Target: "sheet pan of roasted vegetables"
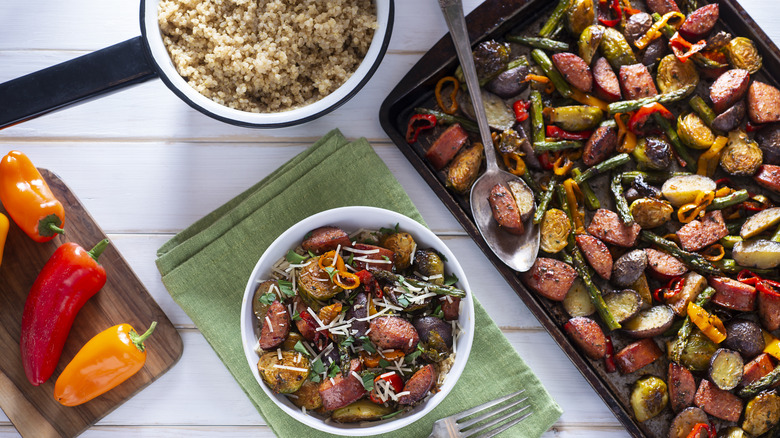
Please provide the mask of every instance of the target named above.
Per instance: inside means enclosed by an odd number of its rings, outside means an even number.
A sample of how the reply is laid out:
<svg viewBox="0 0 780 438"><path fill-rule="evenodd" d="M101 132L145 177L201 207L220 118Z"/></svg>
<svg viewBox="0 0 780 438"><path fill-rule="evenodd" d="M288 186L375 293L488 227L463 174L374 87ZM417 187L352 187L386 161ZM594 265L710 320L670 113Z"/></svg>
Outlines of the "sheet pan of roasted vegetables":
<svg viewBox="0 0 780 438"><path fill-rule="evenodd" d="M460 69L447 52L446 37L418 64L385 101L380 116L385 129L490 258L633 435L683 437L751 437L780 435L780 317L780 90L766 65L777 64L778 50L732 0L709 4L690 0L562 0L558 2L514 1L512 10L491 11L486 3L468 18L475 43L473 52L494 143L504 168L526 180L536 205L516 190L509 190L516 202L492 203L496 220L513 215L541 226L541 247L536 264L526 273L507 272L480 239L468 212L468 189L484 167L484 151ZM752 29L747 36L734 30Z"/></svg>

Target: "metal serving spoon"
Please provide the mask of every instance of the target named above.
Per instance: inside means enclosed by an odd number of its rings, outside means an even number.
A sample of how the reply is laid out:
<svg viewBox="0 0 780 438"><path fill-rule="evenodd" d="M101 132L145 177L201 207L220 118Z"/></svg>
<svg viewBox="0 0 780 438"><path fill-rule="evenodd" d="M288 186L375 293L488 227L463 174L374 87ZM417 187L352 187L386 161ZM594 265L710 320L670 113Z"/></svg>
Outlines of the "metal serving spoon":
<svg viewBox="0 0 780 438"><path fill-rule="evenodd" d="M487 161L487 170L473 185L470 194L470 200L472 215L481 234L497 257L514 270L522 272L528 271L536 260L540 242L539 226L534 224L530 218L524 222L525 232L521 235L514 235L500 229L493 217L488 199L491 189L497 184L502 183L508 188L508 181L516 181L528 188L523 180L499 168L496 159L496 154L480 92L473 92L471 96ZM446 21L458 55L469 90L480 90L465 21L461 0L439 0L440 7Z"/></svg>

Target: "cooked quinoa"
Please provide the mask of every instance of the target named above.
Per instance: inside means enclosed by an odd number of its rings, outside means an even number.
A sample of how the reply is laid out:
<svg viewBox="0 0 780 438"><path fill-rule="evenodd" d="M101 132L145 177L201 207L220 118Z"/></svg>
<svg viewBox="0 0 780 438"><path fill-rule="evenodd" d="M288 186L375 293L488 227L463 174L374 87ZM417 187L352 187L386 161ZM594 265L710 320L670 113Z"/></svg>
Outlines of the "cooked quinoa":
<svg viewBox="0 0 780 438"><path fill-rule="evenodd" d="M194 89L219 104L249 112L281 112L312 103L325 97L344 83L357 68L367 52L376 27L376 8L371 0L161 0L159 4L159 23L167 49L178 72Z"/></svg>

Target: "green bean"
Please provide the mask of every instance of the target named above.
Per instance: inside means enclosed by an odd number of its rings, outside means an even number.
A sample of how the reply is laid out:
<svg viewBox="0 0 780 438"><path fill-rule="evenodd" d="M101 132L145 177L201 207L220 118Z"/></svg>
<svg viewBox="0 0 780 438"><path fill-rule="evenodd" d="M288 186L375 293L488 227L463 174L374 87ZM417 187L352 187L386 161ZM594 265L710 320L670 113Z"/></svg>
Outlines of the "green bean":
<svg viewBox="0 0 780 438"><path fill-rule="evenodd" d="M635 100L614 102L614 103L609 104L609 115L613 116L618 113L625 113L636 110L646 105L658 102L658 103L665 104L675 102L681 100L694 91L695 87L691 85L689 85L681 89L658 95Z"/></svg>
<svg viewBox="0 0 780 438"><path fill-rule="evenodd" d="M623 153L590 167L579 176L575 176L574 180L577 184L581 184L589 179L607 171L611 170L629 162L630 162L630 155Z"/></svg>
<svg viewBox="0 0 780 438"><path fill-rule="evenodd" d="M615 330L622 327L614 318L604 300L601 292L594 284L586 263L580 250L575 246L572 252L572 258L574 262L574 268L588 291L592 302L596 308L597 312L609 330Z"/></svg>
<svg viewBox="0 0 780 438"><path fill-rule="evenodd" d="M764 376L754 382L747 385L738 392L738 395L743 398L751 397L763 390L780 381L780 364L774 368L774 369Z"/></svg>
<svg viewBox="0 0 780 438"><path fill-rule="evenodd" d="M744 241L743 240L740 236L736 235L727 235L719 240L719 243L726 249L732 249L734 245L738 242Z"/></svg>
<svg viewBox="0 0 780 438"><path fill-rule="evenodd" d="M696 114L704 121L707 126L711 127L713 122L716 117L714 112L700 96L696 95L689 100L689 104Z"/></svg>
<svg viewBox="0 0 780 438"><path fill-rule="evenodd" d="M693 172L696 172L696 162L690 155L687 150L687 148L681 141L675 129L671 125L668 120L656 112L652 114L653 118L666 134L678 155L685 163L685 167Z"/></svg>
<svg viewBox="0 0 780 438"><path fill-rule="evenodd" d="M445 124L453 124L458 123L466 130L471 132L478 133L479 129L477 123L469 119L463 117L447 114L443 112L426 108L419 107L414 109L417 114L427 114L434 115L436 118L438 123Z"/></svg>
<svg viewBox="0 0 780 438"><path fill-rule="evenodd" d="M542 69L547 77L550 79L557 90L562 96L567 98L571 96L572 92L571 88L568 83L553 65L552 62L545 52L539 49L535 49L530 53L533 59Z"/></svg>
<svg viewBox="0 0 780 438"><path fill-rule="evenodd" d="M378 269L372 269L372 274L377 278L386 281L398 283L402 285L406 283L414 287L427 288L428 292L434 293L438 295L446 295L458 297L466 297L465 292L461 289L456 288L448 285L439 285L402 276L386 270Z"/></svg>
<svg viewBox="0 0 780 438"><path fill-rule="evenodd" d="M569 51L569 44L559 41L547 38L513 36L506 36L506 40L523 45L535 48L556 52L565 51Z"/></svg>
<svg viewBox="0 0 780 438"><path fill-rule="evenodd" d="M540 153L553 151L557 151L569 149L575 149L583 147L583 142L579 141L555 141L551 142L546 141L542 142L536 142L532 145L535 152Z"/></svg>
<svg viewBox="0 0 780 438"><path fill-rule="evenodd" d="M527 169L520 177L529 187L537 197L542 190L538 183L530 174Z"/></svg>
<svg viewBox="0 0 780 438"><path fill-rule="evenodd" d="M534 215L533 220L533 224L538 224L542 221L544 214L548 208L550 202L558 184L558 181L552 178L548 184L547 188L540 197L539 204Z"/></svg>
<svg viewBox="0 0 780 438"><path fill-rule="evenodd" d="M705 276L714 275L722 276L723 272L704 258L699 254L686 251L681 249L673 242L663 238L651 232L644 230L640 233L641 240L654 244L679 259L690 268Z"/></svg>
<svg viewBox="0 0 780 438"><path fill-rule="evenodd" d="M620 173L614 175L611 182L610 188L614 196L616 209L621 220L625 225L630 226L634 224L634 219L627 201L623 195L622 178Z"/></svg>
<svg viewBox="0 0 780 438"><path fill-rule="evenodd" d="M740 190L732 193L726 196L715 198L711 203L706 209L708 211L716 210L720 210L731 206L739 204L745 201L749 198L749 194L747 190Z"/></svg>
<svg viewBox="0 0 780 438"><path fill-rule="evenodd" d="M548 19L539 32L539 36L545 38L550 36L557 27L562 24L564 17L571 5L571 0L560 0L558 4Z"/></svg>
<svg viewBox="0 0 780 438"><path fill-rule="evenodd" d="M521 56L509 62L502 68L491 75L479 78L479 85L483 86L494 79L499 75L507 70L511 70L522 65L528 66L528 61L525 56ZM455 69L454 75L460 83L460 85L464 90L468 90L461 66L460 65Z"/></svg>
<svg viewBox="0 0 780 438"><path fill-rule="evenodd" d="M541 93L536 90L532 90L530 94L530 114L532 134L532 138L534 143L545 141L546 135L543 114L543 103Z"/></svg>
<svg viewBox="0 0 780 438"><path fill-rule="evenodd" d="M632 171L622 172L622 182L628 184L633 183L640 175L646 182L660 184L673 177L678 176L689 175L689 172L654 172Z"/></svg>
<svg viewBox="0 0 780 438"><path fill-rule="evenodd" d="M572 168L572 175L574 176L574 180L578 185L584 196L586 207L591 211L599 209L601 206L597 196L588 182L586 181L577 182L577 177L581 177L582 173L579 168Z"/></svg>

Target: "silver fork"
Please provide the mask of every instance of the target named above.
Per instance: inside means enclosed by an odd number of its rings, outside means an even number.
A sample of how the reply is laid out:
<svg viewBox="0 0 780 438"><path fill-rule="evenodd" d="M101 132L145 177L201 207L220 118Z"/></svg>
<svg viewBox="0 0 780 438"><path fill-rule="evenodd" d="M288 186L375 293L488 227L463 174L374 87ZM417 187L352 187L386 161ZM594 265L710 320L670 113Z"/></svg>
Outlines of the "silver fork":
<svg viewBox="0 0 780 438"><path fill-rule="evenodd" d="M512 401L512 399L524 394L524 389L491 401L451 416L440 419L435 422L429 438L490 438L506 430L531 416L533 411L524 412L532 406L529 404L521 405L529 399L525 397ZM508 420L507 424L499 424ZM467 418L479 414L474 418ZM486 421L486 424L478 424Z"/></svg>

